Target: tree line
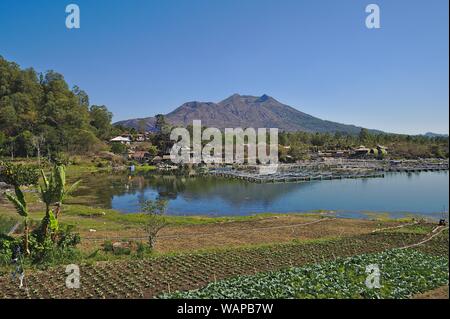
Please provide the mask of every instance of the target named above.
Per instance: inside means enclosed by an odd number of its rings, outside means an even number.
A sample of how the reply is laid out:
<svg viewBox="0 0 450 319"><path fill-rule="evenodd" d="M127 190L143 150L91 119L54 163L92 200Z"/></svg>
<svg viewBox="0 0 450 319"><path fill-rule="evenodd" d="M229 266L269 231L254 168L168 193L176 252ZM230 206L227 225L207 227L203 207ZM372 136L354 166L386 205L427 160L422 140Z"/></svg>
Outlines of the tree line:
<svg viewBox="0 0 450 319"><path fill-rule="evenodd" d="M60 152L82 154L95 152L105 147L104 141L114 134L118 130L111 125L112 115L104 105L90 105L88 94L76 86L70 89L62 74L52 71L40 73L31 68L21 69L16 63L7 61L0 55L0 156L23 157L41 156L56 157Z"/></svg>
<svg viewBox="0 0 450 319"><path fill-rule="evenodd" d="M422 135L410 135L379 133L372 133L366 129L361 129L359 135L346 134L342 133L319 133L297 132L281 132L279 135L279 145L289 146L289 149L282 150L282 156L290 155L293 159L306 159L311 152L334 150L347 150L356 148L362 145L366 147L373 148L379 145L387 147L390 158L449 158L449 137L430 137Z"/></svg>

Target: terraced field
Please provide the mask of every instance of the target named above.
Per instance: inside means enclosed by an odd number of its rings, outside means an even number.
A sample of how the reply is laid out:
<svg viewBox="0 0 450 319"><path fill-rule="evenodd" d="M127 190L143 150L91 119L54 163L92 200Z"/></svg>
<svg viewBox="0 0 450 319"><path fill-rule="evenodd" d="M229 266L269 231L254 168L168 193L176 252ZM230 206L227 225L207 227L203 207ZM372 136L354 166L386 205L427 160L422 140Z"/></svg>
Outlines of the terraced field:
<svg viewBox="0 0 450 319"><path fill-rule="evenodd" d="M411 227L411 232L405 231L389 230L331 240L316 240L285 244L279 244L247 248L237 248L205 252L165 255L145 260L141 259L98 263L94 265L80 265L81 277L81 287L77 289L68 289L65 285L66 275L64 266L44 271L27 274L24 288L18 290L18 283L9 276L0 276L0 298L153 298L165 293L172 293L179 290L186 291L204 287L213 282L242 275L251 275L288 268L322 263L340 258L380 252L411 245L422 241L426 236ZM444 231L432 239L413 249L418 250L426 256L440 256L448 259L448 231Z"/></svg>

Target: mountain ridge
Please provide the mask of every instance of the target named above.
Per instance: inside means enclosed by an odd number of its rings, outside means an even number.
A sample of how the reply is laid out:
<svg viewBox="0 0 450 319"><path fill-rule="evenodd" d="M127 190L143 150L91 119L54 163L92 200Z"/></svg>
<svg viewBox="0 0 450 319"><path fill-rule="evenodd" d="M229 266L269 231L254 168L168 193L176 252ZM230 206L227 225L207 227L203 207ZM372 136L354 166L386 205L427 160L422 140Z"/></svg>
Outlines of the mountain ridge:
<svg viewBox="0 0 450 319"><path fill-rule="evenodd" d="M338 132L352 134L358 134L363 127L324 120L313 116L300 111L293 107L282 103L278 101L274 98L266 94L260 96L242 95L236 93L217 103L213 102L205 102L193 101L187 102L165 115L166 121L172 125L181 126L186 126L192 123L193 120L201 120L204 127L216 127L220 129L240 127L244 128L248 127L261 128L277 128L281 131L285 131L289 132L298 131L326 133L334 133ZM155 131L155 117L145 117L119 121L113 124L138 129L141 125L141 121L145 120L145 129L148 131ZM381 133L381 131L375 130L368 130L374 133Z"/></svg>
<svg viewBox="0 0 450 319"><path fill-rule="evenodd" d="M426 133L422 135L428 137L432 138L439 137L447 137L450 135L443 133L438 133L430 132L426 132Z"/></svg>

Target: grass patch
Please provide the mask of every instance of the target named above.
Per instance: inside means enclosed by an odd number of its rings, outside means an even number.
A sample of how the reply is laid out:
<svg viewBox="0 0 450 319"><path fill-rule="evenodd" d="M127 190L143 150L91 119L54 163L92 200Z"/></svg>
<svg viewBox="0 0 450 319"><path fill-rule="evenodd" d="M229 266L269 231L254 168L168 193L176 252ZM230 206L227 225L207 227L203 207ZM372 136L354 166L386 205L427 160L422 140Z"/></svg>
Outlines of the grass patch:
<svg viewBox="0 0 450 319"><path fill-rule="evenodd" d="M0 215L0 234L7 234L16 223L17 223L18 219L11 216L8 216Z"/></svg>
<svg viewBox="0 0 450 319"><path fill-rule="evenodd" d="M65 205L63 208L64 215L69 216L78 216L83 218L96 219L101 219L105 222L109 221L112 222L132 224L143 224L147 222L147 215L142 213L125 214L115 210L93 207L82 205L72 204L74 205ZM259 214L248 216L229 216L221 217L199 216L178 216L168 215L164 216L169 226L201 225L204 224L219 223L238 222L253 221L278 216L291 216L293 215L285 214L266 213L264 214ZM302 218L304 216L310 217L314 214L306 215L301 214Z"/></svg>
<svg viewBox="0 0 450 319"><path fill-rule="evenodd" d="M136 166L135 167L135 171L138 172L145 172L154 171L158 168L156 166L152 165L138 165Z"/></svg>
<svg viewBox="0 0 450 319"><path fill-rule="evenodd" d="M389 232L406 233L411 233L415 234L426 235L430 233L436 225L419 223L419 224L407 226L400 228L388 230L385 231Z"/></svg>

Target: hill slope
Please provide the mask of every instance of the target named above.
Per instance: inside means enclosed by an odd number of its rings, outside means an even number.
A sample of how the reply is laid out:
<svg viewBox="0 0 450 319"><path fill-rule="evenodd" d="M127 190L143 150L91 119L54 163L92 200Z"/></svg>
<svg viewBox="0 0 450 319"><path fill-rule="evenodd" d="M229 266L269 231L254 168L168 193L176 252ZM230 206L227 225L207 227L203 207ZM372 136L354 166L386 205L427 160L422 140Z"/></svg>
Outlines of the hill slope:
<svg viewBox="0 0 450 319"><path fill-rule="evenodd" d="M221 129L228 127L233 128L237 127L272 128L277 128L284 131L329 132L340 132L354 134L358 134L361 127L322 120L297 110L292 107L281 103L269 96L263 95L259 97L235 94L218 103L206 102L189 102L182 105L166 115L166 119L170 124L185 126L192 124L192 120L201 120L203 126L214 127ZM152 117L142 119L134 119L118 122L115 124L138 129L140 121L145 120L147 130L154 130L155 119Z"/></svg>

